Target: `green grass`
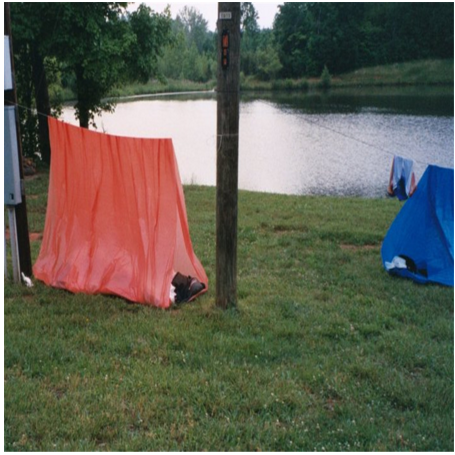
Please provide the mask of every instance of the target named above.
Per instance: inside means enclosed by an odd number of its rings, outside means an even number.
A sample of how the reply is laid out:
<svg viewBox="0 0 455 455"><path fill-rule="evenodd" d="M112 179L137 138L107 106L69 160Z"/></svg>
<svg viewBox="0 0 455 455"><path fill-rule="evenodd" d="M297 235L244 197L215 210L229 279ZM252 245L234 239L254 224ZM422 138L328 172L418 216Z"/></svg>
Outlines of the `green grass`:
<svg viewBox="0 0 455 455"><path fill-rule="evenodd" d="M156 80L152 80L145 84L135 83L117 89L112 92L112 98L121 97L138 96L151 94L172 93L199 91L208 91L213 90L216 86L216 81L209 81L205 83L196 82L184 80L169 80L163 83Z"/></svg>
<svg viewBox="0 0 455 455"><path fill-rule="evenodd" d="M107 100L115 101L119 98L123 98L136 97L168 93L196 92L207 91L212 91L216 86L216 81L209 81L205 83L182 80L168 80L165 82L161 82L157 80L151 80L145 84L137 83L133 83L116 88L112 90ZM62 92L62 97L65 102L72 102L76 99L76 95L71 90L67 89Z"/></svg>
<svg viewBox="0 0 455 455"><path fill-rule="evenodd" d="M309 82L305 79L279 79L271 81L259 81L252 77L241 77L240 83L240 87L241 91L307 91L310 87Z"/></svg>
<svg viewBox="0 0 455 455"><path fill-rule="evenodd" d="M401 63L364 68L351 72L331 77L330 83L323 85L321 78L277 80L265 82L249 77L241 79L241 89L245 91L295 90L311 90L327 88L353 88L361 86L369 87L404 86L454 86L454 62L452 58L445 60L425 60Z"/></svg>
<svg viewBox="0 0 455 455"><path fill-rule="evenodd" d="M361 69L353 72L342 75L332 80L332 87L369 86L432 85L454 85L454 59L448 59L446 60L426 60L393 64Z"/></svg>
<svg viewBox="0 0 455 455"><path fill-rule="evenodd" d="M395 200L270 195L240 191L239 198L238 277L238 310L221 311L215 305L215 189L188 185L185 192L193 245L209 276L210 291L195 302L167 311L129 303L115 297L75 295L37 283L30 289L6 282L4 309L4 424L5 450L54 451L248 451L259 450L276 451L454 451L453 288L422 286L387 275L381 267L380 245L386 231L401 205ZM33 231L43 230L47 174L27 181L30 226ZM37 256L40 242L32 242L32 255Z"/></svg>

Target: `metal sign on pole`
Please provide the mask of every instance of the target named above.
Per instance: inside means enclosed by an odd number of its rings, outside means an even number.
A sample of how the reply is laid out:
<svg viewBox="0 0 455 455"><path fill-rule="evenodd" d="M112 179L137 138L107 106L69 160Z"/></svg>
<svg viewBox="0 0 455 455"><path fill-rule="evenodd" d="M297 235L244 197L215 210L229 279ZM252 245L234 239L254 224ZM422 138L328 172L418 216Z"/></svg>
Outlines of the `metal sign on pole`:
<svg viewBox="0 0 455 455"><path fill-rule="evenodd" d="M12 71L11 66L10 47L10 43L9 36L4 36L4 90L12 90L13 88Z"/></svg>
<svg viewBox="0 0 455 455"><path fill-rule="evenodd" d="M20 204L22 202L20 170L18 154L17 129L16 126L16 108L13 106L5 106L4 109L4 205L13 206Z"/></svg>
<svg viewBox="0 0 455 455"><path fill-rule="evenodd" d="M13 264L13 276L16 281L20 281L21 271L27 276L32 276L32 268L26 202L23 182L24 176L22 164L22 151L17 112L16 113L17 99L14 80L14 66L11 37L10 2L4 2L5 58L4 70L5 74L4 93L5 128L4 132L5 138L4 148L5 160L5 204L8 208L8 213ZM5 258L5 274L7 264Z"/></svg>
<svg viewBox="0 0 455 455"><path fill-rule="evenodd" d="M239 122L239 90L240 68L240 2L219 2L218 7L218 63L217 86L217 197L216 220L216 305L222 308L237 307L237 238L238 198Z"/></svg>

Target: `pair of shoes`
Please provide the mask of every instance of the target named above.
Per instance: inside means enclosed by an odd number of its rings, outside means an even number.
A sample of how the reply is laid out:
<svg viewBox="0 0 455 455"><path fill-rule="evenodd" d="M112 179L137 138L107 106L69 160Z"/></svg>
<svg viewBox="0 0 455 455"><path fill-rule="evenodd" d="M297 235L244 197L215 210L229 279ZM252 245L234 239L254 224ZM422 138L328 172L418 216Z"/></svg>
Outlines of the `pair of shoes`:
<svg viewBox="0 0 455 455"><path fill-rule="evenodd" d="M175 303L179 303L190 302L196 298L205 288L205 285L195 278L188 276L183 275L178 272L174 277L171 284L175 287Z"/></svg>

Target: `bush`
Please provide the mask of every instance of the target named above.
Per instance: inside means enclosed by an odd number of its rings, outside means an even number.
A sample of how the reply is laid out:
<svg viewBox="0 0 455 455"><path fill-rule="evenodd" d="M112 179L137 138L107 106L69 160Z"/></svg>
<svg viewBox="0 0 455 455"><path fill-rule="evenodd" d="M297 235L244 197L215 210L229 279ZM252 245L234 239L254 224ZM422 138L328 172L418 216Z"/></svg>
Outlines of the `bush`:
<svg viewBox="0 0 455 455"><path fill-rule="evenodd" d="M293 79L279 79L277 80L272 81L272 89L275 90L291 90L295 88Z"/></svg>
<svg viewBox="0 0 455 455"><path fill-rule="evenodd" d="M321 75L320 82L320 86L321 88L326 90L330 88L331 86L331 76L328 69L326 65L325 65Z"/></svg>
<svg viewBox="0 0 455 455"><path fill-rule="evenodd" d="M306 91L309 89L309 85L308 80L304 79L301 79L295 82L295 88L299 90Z"/></svg>

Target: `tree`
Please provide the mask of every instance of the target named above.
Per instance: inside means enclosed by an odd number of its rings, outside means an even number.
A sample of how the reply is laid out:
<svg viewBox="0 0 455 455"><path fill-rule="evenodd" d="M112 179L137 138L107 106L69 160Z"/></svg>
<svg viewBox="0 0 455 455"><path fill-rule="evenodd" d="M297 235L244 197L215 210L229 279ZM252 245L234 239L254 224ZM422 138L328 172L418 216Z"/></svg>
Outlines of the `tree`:
<svg viewBox="0 0 455 455"><path fill-rule="evenodd" d="M159 61L159 69L166 78L177 79L184 79L199 82L206 82L216 75L216 55L215 51L216 47L215 33L208 31L207 22L199 12L194 8L185 6L179 13L172 25L172 38L166 47L162 57Z"/></svg>
<svg viewBox="0 0 455 455"><path fill-rule="evenodd" d="M240 65L242 73L246 76L253 76L263 80L270 80L276 77L282 68L277 51L274 38L270 29L261 30L257 21L259 16L253 4L249 2L241 2L241 58Z"/></svg>
<svg viewBox="0 0 455 455"><path fill-rule="evenodd" d="M140 82L145 83L153 76L159 74L158 65L158 58L163 55L165 45L169 42L170 38L171 26L170 11L168 6L163 15L153 14L152 10L144 4L141 4L137 10L129 16L129 23L131 27L132 37L132 42L126 56L126 63L129 71L126 75L128 81L138 80Z"/></svg>
<svg viewBox="0 0 455 455"><path fill-rule="evenodd" d="M33 20L30 11L30 3L11 3L11 12L15 61L17 92L19 104L29 108L35 107L40 116L30 109L24 110L21 114L23 149L25 155L32 156L39 151L44 162L50 163L50 150L48 126L46 116L51 116L51 111L43 50L40 45L44 37L39 22ZM43 3L37 3L34 10L37 16L42 15Z"/></svg>
<svg viewBox="0 0 455 455"><path fill-rule="evenodd" d="M259 17L258 13L254 7L253 3L249 2L242 2L240 10L241 12L241 31L242 33L246 32L250 34L258 33L259 27L257 21Z"/></svg>
<svg viewBox="0 0 455 455"><path fill-rule="evenodd" d="M433 57L440 58L453 58L453 3L446 2L418 3L392 3L307 2L303 3L286 3L280 6L274 25L274 32L279 51L280 60L283 66L281 77L318 76L326 65L335 74L367 66Z"/></svg>
<svg viewBox="0 0 455 455"><path fill-rule="evenodd" d="M207 51L210 46L210 42L208 38L208 23L197 9L193 7L184 6L184 7L179 13L176 18L177 27L183 30L185 35L188 49L194 45L199 53Z"/></svg>
<svg viewBox="0 0 455 455"><path fill-rule="evenodd" d="M242 2L240 5L240 10L241 18L240 16L241 36L241 50L240 69L243 74L248 75L256 74L257 70L257 57L256 53L257 49L257 44L256 39L259 31L259 27L257 23L258 15L252 3L248 2Z"/></svg>
<svg viewBox="0 0 455 455"><path fill-rule="evenodd" d="M103 100L115 86L128 80L146 81L156 72L156 60L168 38L170 27L169 11L162 14L152 14L150 8L143 5L128 17L123 14L126 4L114 3L95 3L65 3L63 14L58 23L58 39L53 41L53 49L58 59L66 64L75 75L77 100L76 113L82 127L87 127L96 114L104 110L112 110L112 103Z"/></svg>
<svg viewBox="0 0 455 455"><path fill-rule="evenodd" d="M274 31L275 37L278 47L279 57L283 66L282 77L300 77L309 73L309 67L306 55L306 49L311 33L312 19L308 11L308 3L302 3L286 3L278 7L279 11L275 19L274 26Z"/></svg>
<svg viewBox="0 0 455 455"><path fill-rule="evenodd" d="M257 51L257 69L256 74L259 79L264 80L272 80L276 78L279 73L282 69L278 54L274 46L270 45L266 47Z"/></svg>
<svg viewBox="0 0 455 455"><path fill-rule="evenodd" d="M38 51L42 58L55 57L59 63L61 71L74 78L74 86L77 98L76 114L82 127L87 127L93 120L95 115L103 110L113 110L113 104L103 100L115 86L128 81L138 80L143 82L157 72L157 59L169 37L171 20L169 10L161 14L153 13L150 8L141 5L137 11L131 14L126 13L127 3L102 2L78 3L51 2L34 4L28 3L13 3L12 7L16 9L15 20L23 25L17 27L17 35L22 32L28 48L32 48L33 43L38 43ZM41 69L41 75L46 73Z"/></svg>

